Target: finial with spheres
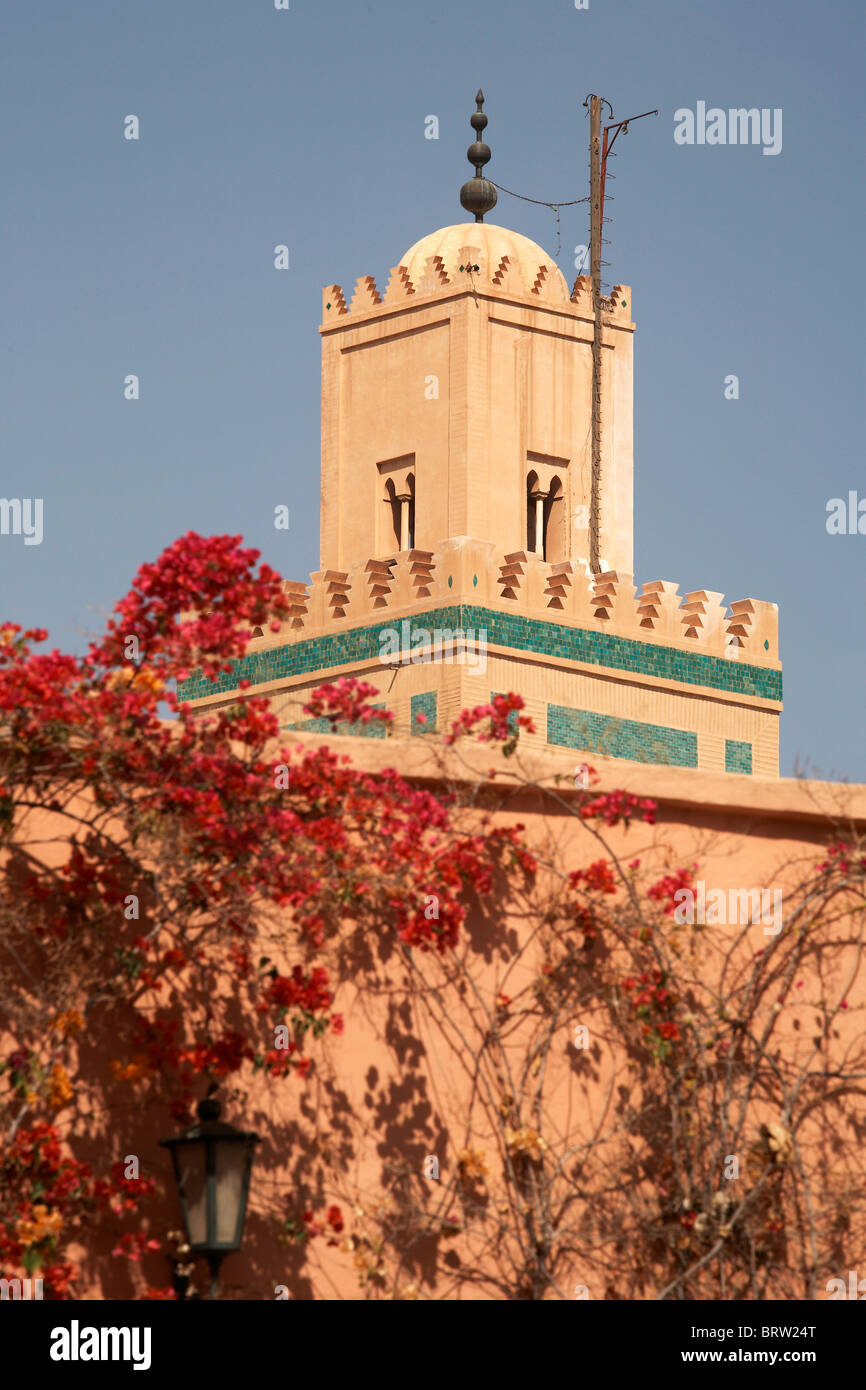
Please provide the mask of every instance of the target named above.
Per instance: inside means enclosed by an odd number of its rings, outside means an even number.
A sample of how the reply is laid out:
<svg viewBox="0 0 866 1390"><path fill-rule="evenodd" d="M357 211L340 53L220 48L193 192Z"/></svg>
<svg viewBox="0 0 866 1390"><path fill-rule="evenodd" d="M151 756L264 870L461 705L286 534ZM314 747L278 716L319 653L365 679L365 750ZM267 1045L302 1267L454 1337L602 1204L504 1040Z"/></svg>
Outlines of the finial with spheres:
<svg viewBox="0 0 866 1390"><path fill-rule="evenodd" d="M484 214L492 209L497 201L497 192L492 182L482 176L482 168L491 158L490 148L480 137L488 122L488 117L483 113L484 93L479 89L476 96L477 111L471 115L470 122L475 132L475 141L468 147L467 158L475 168L475 176L464 184L460 192L460 200L463 207L469 212L474 214L476 222L482 222Z"/></svg>

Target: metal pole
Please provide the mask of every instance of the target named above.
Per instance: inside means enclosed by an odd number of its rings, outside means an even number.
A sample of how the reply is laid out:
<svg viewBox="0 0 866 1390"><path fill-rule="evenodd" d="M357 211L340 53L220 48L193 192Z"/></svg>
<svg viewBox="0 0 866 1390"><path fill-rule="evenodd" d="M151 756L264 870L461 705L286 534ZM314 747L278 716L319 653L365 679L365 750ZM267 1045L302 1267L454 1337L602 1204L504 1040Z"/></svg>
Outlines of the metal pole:
<svg viewBox="0 0 866 1390"><path fill-rule="evenodd" d="M218 1299L218 1292L219 1284L218 1279L220 1267L223 1258L222 1254L208 1254L207 1259L210 1275L210 1282L208 1294L208 1299L213 1300Z"/></svg>
<svg viewBox="0 0 866 1390"><path fill-rule="evenodd" d="M592 573L600 573L601 491L601 256L602 234L601 203L601 98L593 94L590 98L590 199L591 217L590 238L592 298L594 316L592 354L591 437L591 484L589 522L589 562Z"/></svg>

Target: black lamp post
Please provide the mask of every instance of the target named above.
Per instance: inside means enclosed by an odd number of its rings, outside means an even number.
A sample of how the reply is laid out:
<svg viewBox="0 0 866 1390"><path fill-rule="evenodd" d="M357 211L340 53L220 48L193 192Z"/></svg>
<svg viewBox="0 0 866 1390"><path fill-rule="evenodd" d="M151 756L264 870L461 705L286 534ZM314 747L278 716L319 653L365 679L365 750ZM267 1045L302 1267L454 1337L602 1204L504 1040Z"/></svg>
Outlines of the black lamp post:
<svg viewBox="0 0 866 1390"><path fill-rule="evenodd" d="M179 1134L158 1142L171 1150L182 1211L186 1239L192 1254L206 1256L211 1276L209 1298L216 1299L219 1267L224 1256L240 1247L244 1224L255 1144L261 1141L256 1133L240 1130L219 1120L221 1108L215 1097L199 1101L197 1108L198 1122Z"/></svg>

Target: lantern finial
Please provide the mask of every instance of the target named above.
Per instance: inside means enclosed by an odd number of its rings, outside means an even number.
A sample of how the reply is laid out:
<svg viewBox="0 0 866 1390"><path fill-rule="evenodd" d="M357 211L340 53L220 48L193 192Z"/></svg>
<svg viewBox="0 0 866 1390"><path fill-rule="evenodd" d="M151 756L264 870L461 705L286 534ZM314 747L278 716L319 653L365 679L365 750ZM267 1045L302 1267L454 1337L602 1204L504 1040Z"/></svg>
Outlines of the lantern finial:
<svg viewBox="0 0 866 1390"><path fill-rule="evenodd" d="M468 147L467 158L475 168L475 177L466 182L461 189L460 200L463 207L469 212L474 213L476 222L483 222L484 213L489 211L497 204L498 196L493 183L482 176L482 168L491 158L490 148L480 137L488 122L488 117L483 113L484 93L479 87L476 97L476 111L470 118L470 122L475 132L475 141Z"/></svg>

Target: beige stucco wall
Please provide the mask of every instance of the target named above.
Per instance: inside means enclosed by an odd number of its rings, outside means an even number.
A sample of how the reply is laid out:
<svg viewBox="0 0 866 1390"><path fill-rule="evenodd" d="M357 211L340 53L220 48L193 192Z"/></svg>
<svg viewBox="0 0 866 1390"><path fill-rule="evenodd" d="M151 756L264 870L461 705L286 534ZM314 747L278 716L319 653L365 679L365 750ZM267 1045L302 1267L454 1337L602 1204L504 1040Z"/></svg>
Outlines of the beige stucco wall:
<svg viewBox="0 0 866 1390"><path fill-rule="evenodd" d="M442 1036L404 994L405 974L383 946L377 983L344 977L336 1006L346 1014L346 1034L317 1043L311 1081L271 1087L255 1078L228 1107L228 1119L254 1127L264 1136L254 1174L244 1248L225 1262L221 1283L226 1296L272 1299L277 1285L286 1285L294 1298L363 1298L350 1252L315 1242L306 1266L297 1249L276 1242L280 1214L300 1191L316 1205L339 1200L351 1232L365 1228L350 1202L372 1203L384 1193L395 1164L420 1173L425 1155L438 1152L448 1175L465 1140L467 1080ZM657 824L604 832L613 852L667 869L697 863L706 882L721 889L791 883L842 828L866 828L866 787L712 774L594 759L600 791L620 788L658 802ZM470 745L452 754L424 739L375 741L348 737L331 742L359 767L375 772L394 766L418 785L468 787L494 763L501 769L491 793L500 797L499 823L523 822L528 842L555 847L558 867L568 871L599 857L599 845L570 813L575 756L544 750L503 761L493 749ZM603 1045L592 1077L579 1076L567 1068L551 1082L550 1129L562 1123L587 1134L604 1112L609 1085L631 1086L626 1057ZM143 1154L145 1172L159 1175L168 1193L157 1220L176 1221L166 1157L154 1147L154 1131L131 1104L114 1119L124 1150ZM516 903L500 902L473 928L475 950L490 953L480 979L491 987L501 966L503 942L529 928ZM89 1296L127 1296L127 1275L116 1263L104 1266L88 1290ZM586 1283L592 1300L608 1297L604 1260L576 1267L568 1283ZM455 1275L424 1288L423 1297L472 1299L483 1296ZM836 1141L851 1142L856 1115L841 1117ZM313 735L296 735L298 748L318 747L329 740ZM760 925L754 926L746 950L767 944ZM791 1048L811 1043L809 1037L790 1031ZM840 1271L820 1268L819 1289ZM557 805L534 786L556 788ZM162 1257L153 1257L148 1264L152 1280ZM496 1150L482 1132L476 1142ZM330 1106L337 1101L337 1124L332 1123ZM853 1014L842 1030L859 1026Z"/></svg>

